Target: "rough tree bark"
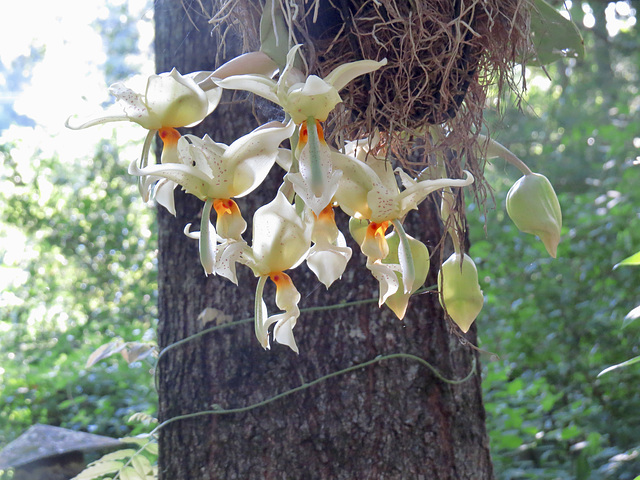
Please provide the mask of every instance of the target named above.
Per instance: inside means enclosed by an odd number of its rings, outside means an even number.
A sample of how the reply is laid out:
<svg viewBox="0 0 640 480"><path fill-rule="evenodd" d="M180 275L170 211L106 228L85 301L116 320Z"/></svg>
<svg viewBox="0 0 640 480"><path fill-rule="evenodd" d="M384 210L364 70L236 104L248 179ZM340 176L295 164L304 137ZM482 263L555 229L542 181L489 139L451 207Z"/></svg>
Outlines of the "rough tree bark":
<svg viewBox="0 0 640 480"><path fill-rule="evenodd" d="M160 476L161 480L246 479L491 479L492 473L479 373L461 385L445 384L424 367L408 360L393 359L351 372L246 413L199 417L174 423L162 431L160 439ZM327 311L302 314L294 331L301 351L300 356L277 344L265 352L256 341L251 323L220 330L183 345L163 357L159 366L160 421L220 405L223 409L249 405L332 372L388 353L405 352L424 357L449 379L467 376L478 354L451 334L435 295L427 294L412 298L405 321L398 321L388 309L379 309L375 303ZM161 209L158 214L159 236L159 343L162 348L210 326L196 320L203 309L213 306L236 319L252 317L256 280L247 268L238 267L239 288L218 277L205 277L198 260L197 243L182 234L185 223L198 224L202 202L176 191L177 219ZM181 72L213 69L216 49L205 18L198 15L196 2L187 16L180 0L156 0L156 60L158 72L176 67ZM355 253L343 278L327 291L304 266L290 273L302 294L301 308L377 297L377 284L364 266L364 257ZM194 133L227 143L256 126L249 105L222 106ZM427 243L431 250L443 234L433 205L425 201L425 207L410 216L407 230ZM277 183L275 178L239 204L248 221L256 207L273 199ZM435 284L435 272L433 267L426 284ZM475 326L467 337L475 344Z"/></svg>

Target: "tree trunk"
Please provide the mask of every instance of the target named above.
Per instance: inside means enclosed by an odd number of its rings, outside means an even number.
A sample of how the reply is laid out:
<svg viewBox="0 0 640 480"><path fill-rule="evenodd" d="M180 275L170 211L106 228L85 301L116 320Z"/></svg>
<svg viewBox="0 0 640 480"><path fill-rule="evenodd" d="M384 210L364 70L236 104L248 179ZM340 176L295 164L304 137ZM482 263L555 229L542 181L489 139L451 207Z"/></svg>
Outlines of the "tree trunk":
<svg viewBox="0 0 640 480"><path fill-rule="evenodd" d="M172 423L160 432L160 480L246 479L491 479L492 473L478 368L470 380L457 385L447 384L422 365L407 359L393 358L330 379L256 409L241 413L201 416ZM264 351L255 338L251 322L212 332L175 348L162 357L159 364L159 420L219 407L227 409L256 403L327 374L388 353L408 353L423 357L448 379L463 379L478 361L477 353L451 333L434 293L413 297L404 321L398 321L386 307L379 309L376 302L317 312L303 312L294 331L301 355L275 343L270 351ZM162 348L213 325L200 322L198 316L205 307L217 308L235 320L252 317L256 280L249 269L238 266L239 288L219 277L205 277L198 258L197 243L182 234L185 223L198 224L202 201L176 191L177 219L160 208L158 215L159 235L159 343ZM187 16L179 0L159 0L155 2L156 26L156 59L158 72L176 67L181 72L212 69L216 50L206 20L193 9ZM377 297L377 284L365 267L357 246L352 244L354 254L342 279L327 291L304 266L289 273L302 295L301 308ZM199 136L208 133L214 140L227 143L256 127L249 105L221 105L210 119L196 129ZM423 240L433 252L442 232L433 204L428 202L408 219L407 230ZM248 222L257 207L272 200L283 172L275 172L273 178L239 204ZM426 284L435 285L437 265L433 267ZM467 336L470 343L476 342L475 326Z"/></svg>

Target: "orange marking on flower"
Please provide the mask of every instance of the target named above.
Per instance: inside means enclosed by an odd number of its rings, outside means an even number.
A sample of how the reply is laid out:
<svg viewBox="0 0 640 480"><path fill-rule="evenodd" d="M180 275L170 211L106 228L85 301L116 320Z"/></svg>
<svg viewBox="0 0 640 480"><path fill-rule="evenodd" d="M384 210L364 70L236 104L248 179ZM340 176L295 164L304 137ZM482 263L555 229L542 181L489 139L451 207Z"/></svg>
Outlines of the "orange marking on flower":
<svg viewBox="0 0 640 480"><path fill-rule="evenodd" d="M273 272L268 275L275 284L278 290L282 288L287 286L292 285L292 281L290 277L286 273L280 272Z"/></svg>
<svg viewBox="0 0 640 480"><path fill-rule="evenodd" d="M231 199L214 199L213 206L218 216L239 214L239 208L235 202Z"/></svg>
<svg viewBox="0 0 640 480"><path fill-rule="evenodd" d="M158 132L160 137L165 147L172 147L177 145L179 139L180 139L181 135L175 128L169 127L163 127Z"/></svg>
<svg viewBox="0 0 640 480"><path fill-rule="evenodd" d="M325 207L320 213L321 214L317 215L313 212L314 217L318 220L322 221L335 223L335 214L333 204L330 203L330 204Z"/></svg>
<svg viewBox="0 0 640 480"><path fill-rule="evenodd" d="M383 221L385 222L378 223L374 222L370 222L367 228L367 232L366 233L367 237L374 238L384 238L387 229L389 225L389 221Z"/></svg>
<svg viewBox="0 0 640 480"><path fill-rule="evenodd" d="M303 146L304 144L305 146L308 141L308 133L307 122L303 121L300 126L299 133L299 147Z"/></svg>
<svg viewBox="0 0 640 480"><path fill-rule="evenodd" d="M307 123L308 122L304 121L300 124L299 135L298 150L308 143L308 128ZM322 126L320 121L316 120L316 126L319 139L321 143L326 143Z"/></svg>

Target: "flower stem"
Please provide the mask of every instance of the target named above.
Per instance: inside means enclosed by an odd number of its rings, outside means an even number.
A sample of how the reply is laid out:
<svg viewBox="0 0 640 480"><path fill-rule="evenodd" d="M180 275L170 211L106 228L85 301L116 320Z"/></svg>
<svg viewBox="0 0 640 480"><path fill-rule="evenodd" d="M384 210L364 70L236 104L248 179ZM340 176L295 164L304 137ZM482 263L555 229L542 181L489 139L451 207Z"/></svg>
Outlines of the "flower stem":
<svg viewBox="0 0 640 480"><path fill-rule="evenodd" d="M487 150L486 152L487 158L496 157L502 158L516 167L525 175L529 175L533 173L527 165L508 149L498 142L483 135L479 134L478 139L479 142L488 142Z"/></svg>

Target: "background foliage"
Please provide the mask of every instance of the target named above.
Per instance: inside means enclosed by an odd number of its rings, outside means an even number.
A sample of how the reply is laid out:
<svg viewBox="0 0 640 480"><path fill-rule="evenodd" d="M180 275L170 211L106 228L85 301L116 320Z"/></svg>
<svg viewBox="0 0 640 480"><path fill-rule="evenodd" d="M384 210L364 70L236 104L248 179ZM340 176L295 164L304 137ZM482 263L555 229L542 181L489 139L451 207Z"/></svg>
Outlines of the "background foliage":
<svg viewBox="0 0 640 480"><path fill-rule="evenodd" d="M640 474L640 370L634 366L595 378L606 367L638 355L640 321L622 329L624 316L639 302L639 271L635 269L613 269L613 265L639 249L640 235L638 212L640 171L636 164L640 158L639 48L638 29L626 14L626 2L575 2L570 11L585 38L587 58L553 65L549 70L550 82L542 72L531 72L523 113L507 107L504 117L492 116L490 122L498 140L553 182L563 209L564 225L562 242L555 260L547 256L541 243L517 231L504 212L506 190L518 177L518 172L500 162L488 166L495 192L495 210L490 210L486 218L470 213L473 256L481 272L486 301L478 326L483 348L499 355L499 359L486 358L484 389L495 469L501 479L631 479ZM619 24L623 29L613 37L607 33L608 19L610 29Z"/></svg>
<svg viewBox="0 0 640 480"><path fill-rule="evenodd" d="M0 446L4 446L36 422L120 437L141 429L125 422L135 412L155 413L156 400L148 362L128 364L113 357L87 370L85 363L92 350L114 339L153 341L156 313L156 274L153 211L141 204L136 183L125 171L131 157L140 151L139 132L104 127L96 134L108 137L96 144L84 142L86 150L76 157L69 154L61 134L54 133L35 118L16 112L13 104L0 118L0 400ZM104 55L100 68L101 90L106 84L141 71L141 62L137 60L140 16L127 2L109 2L105 11L94 14L93 28L103 35ZM1 63L0 70L8 72L5 98L20 100L36 81L37 72L55 52L54 44L33 47L7 65ZM61 125L73 110L56 111ZM55 85L55 75L49 72L51 85ZM60 90L49 94L64 95Z"/></svg>
<svg viewBox="0 0 640 480"><path fill-rule="evenodd" d="M504 99L501 111L488 113L489 127L498 140L553 182L562 204L565 224L557 260L550 259L539 241L518 232L504 213L504 197L519 174L498 160L486 168L496 193L485 217L476 205L469 204L472 250L487 301L478 321L482 349L497 354L484 356L484 390L495 468L499 479L632 479L640 474L640 372L637 365L595 378L604 368L638 355L639 321L622 328L623 316L639 303L639 269L612 269L613 265L640 249L640 220L638 216L640 171L636 165L640 158L640 41L635 23L635 2L565 2L584 37L588 53L584 60L553 64L547 71L527 71L528 92L520 112L514 99ZM0 277L3 283L0 298L0 447L37 421L119 437L138 431L124 422L132 412L154 412L155 399L148 362L127 363L113 356L86 370L83 365L93 349L114 339L152 341L155 318L155 242L152 211L140 203L134 182L126 173L126 166L139 149L136 137L113 133L79 158L60 158L34 119L5 108L0 111L2 138L0 142ZM127 3L109 2L109 12L92 25L104 37L103 85L137 72L141 66L129 60L138 49L137 18ZM22 88L47 50L35 45L30 53L0 67L14 90Z"/></svg>

